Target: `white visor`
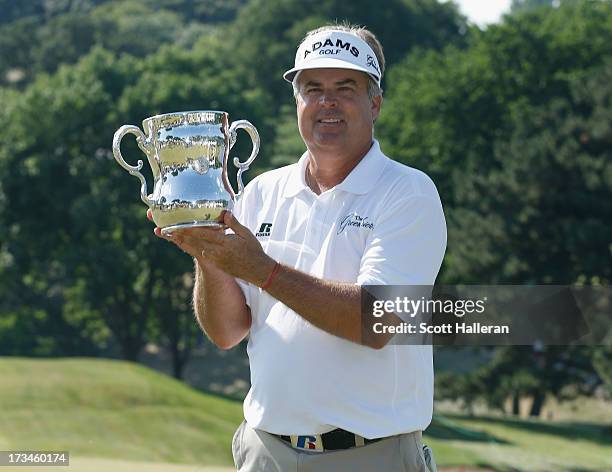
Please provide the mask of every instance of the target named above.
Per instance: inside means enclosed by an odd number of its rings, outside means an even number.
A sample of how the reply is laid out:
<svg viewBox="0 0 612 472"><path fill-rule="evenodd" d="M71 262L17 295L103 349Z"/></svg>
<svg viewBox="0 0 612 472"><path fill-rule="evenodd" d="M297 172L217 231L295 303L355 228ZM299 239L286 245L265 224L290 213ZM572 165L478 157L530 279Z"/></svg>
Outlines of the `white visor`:
<svg viewBox="0 0 612 472"><path fill-rule="evenodd" d="M283 76L288 82L292 82L296 74L302 70L322 68L336 68L356 70L364 72L371 76L379 86L381 79L380 68L375 54L369 45L361 38L351 33L335 30L328 30L307 37L299 47L295 57L295 67L285 72Z"/></svg>

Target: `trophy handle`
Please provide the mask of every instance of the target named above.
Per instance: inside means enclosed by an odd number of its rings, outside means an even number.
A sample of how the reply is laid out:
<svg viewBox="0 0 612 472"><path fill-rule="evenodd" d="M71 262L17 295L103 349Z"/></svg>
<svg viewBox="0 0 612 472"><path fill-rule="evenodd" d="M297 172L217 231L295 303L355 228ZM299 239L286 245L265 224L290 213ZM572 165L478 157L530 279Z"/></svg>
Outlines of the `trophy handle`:
<svg viewBox="0 0 612 472"><path fill-rule="evenodd" d="M236 142L238 128L239 129L243 129L248 133L251 138L253 146L252 149L251 154L245 162L240 162L239 157L234 157L233 162L238 169L237 176L238 192L235 196L235 200L241 196L244 189L244 185L242 179L242 175L244 171L248 170L250 165L256 157L259 151L260 145L260 138L257 130L248 120L237 120L231 124L229 132L230 134L230 150Z"/></svg>
<svg viewBox="0 0 612 472"><path fill-rule="evenodd" d="M113 154L115 159L119 164L122 167L132 175L137 177L141 183L141 200L150 207L154 205L154 201L148 197L147 186L145 178L141 172L139 172L143 165L143 162L140 158L137 162L137 165L133 166L129 165L123 158L120 149L120 143L123 137L127 134L132 134L136 136L136 140L139 147L147 156L149 151L146 137L141 129L133 125L124 125L115 132L113 140Z"/></svg>

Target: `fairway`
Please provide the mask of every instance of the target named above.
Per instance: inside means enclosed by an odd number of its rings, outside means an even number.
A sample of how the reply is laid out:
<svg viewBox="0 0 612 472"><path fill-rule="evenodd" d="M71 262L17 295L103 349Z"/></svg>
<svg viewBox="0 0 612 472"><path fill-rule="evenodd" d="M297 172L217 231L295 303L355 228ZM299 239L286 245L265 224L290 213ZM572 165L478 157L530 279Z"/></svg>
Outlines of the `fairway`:
<svg viewBox="0 0 612 472"><path fill-rule="evenodd" d="M137 364L119 361L91 359L29 359L1 358L0 363L0 375L2 379L0 390L0 450L68 450L72 457L93 457L133 461L227 466L232 464L230 444L233 433L242 419L241 403L200 393L182 383Z"/></svg>
<svg viewBox="0 0 612 472"><path fill-rule="evenodd" d="M198 392L182 383L137 364L120 361L96 359L38 359L0 358L0 450L66 450L70 452L70 467L3 467L2 471L22 472L48 470L90 472L112 471L117 472L228 472L233 470L230 446L233 432L242 419L241 403ZM438 415L425 433L425 442L432 446L439 466L459 471L461 466L508 472L517 471L612 471L612 426L608 423L566 421L558 422L485 416Z"/></svg>
<svg viewBox="0 0 612 472"><path fill-rule="evenodd" d="M518 471L612 471L612 429L610 425L581 422L556 422L494 417L470 417L458 415L442 416L437 415L426 432L424 441L432 446L439 464L449 465L472 465L505 472Z"/></svg>

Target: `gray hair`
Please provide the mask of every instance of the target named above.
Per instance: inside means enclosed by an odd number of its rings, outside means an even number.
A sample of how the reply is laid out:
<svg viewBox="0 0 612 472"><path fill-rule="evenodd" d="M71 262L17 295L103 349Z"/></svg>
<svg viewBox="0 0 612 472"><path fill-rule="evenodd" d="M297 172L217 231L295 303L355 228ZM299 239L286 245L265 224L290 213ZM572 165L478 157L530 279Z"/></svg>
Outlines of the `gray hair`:
<svg viewBox="0 0 612 472"><path fill-rule="evenodd" d="M381 80L385 70L385 60L382 45L373 33L364 27L353 25L347 22L339 24L329 24L307 32L300 45L310 36L325 31L341 31L356 35L367 43L372 49L376 56L380 69ZM383 90L376 82L373 78L368 75L368 79L367 92L370 99L383 94ZM292 82L294 98L296 98L299 91L297 81L300 74L297 73Z"/></svg>

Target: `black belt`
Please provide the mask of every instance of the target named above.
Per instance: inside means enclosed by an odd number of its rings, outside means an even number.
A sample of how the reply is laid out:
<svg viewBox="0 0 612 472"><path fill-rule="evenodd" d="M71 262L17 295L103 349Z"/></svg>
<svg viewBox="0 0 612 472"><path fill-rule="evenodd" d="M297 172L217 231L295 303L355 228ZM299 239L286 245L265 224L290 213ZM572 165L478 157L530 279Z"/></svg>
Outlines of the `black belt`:
<svg viewBox="0 0 612 472"><path fill-rule="evenodd" d="M335 450L348 449L376 442L385 438L381 438L367 439L342 429L336 429L320 435L322 444L323 450ZM291 436L283 435L274 435L282 440L292 445ZM308 450L308 447L297 447L300 449ZM296 436L299 438L308 437L310 436Z"/></svg>

